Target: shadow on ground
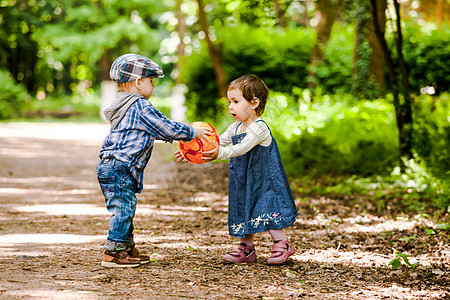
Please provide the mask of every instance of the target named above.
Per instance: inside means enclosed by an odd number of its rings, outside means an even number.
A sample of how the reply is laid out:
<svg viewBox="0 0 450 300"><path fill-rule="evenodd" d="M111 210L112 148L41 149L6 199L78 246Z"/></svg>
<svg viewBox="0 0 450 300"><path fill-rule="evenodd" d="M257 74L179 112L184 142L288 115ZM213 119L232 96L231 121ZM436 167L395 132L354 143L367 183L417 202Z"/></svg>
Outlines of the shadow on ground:
<svg viewBox="0 0 450 300"><path fill-rule="evenodd" d="M423 229L424 225L431 226L432 221L405 216L401 219L361 212L343 200L325 198L296 200L300 217L288 232L298 252L284 265L277 267L265 265L272 245L268 234L257 234L258 263L250 265L226 264L220 257L235 247L236 241L227 235L227 164L219 163L201 165L177 164L172 160L175 145L158 143L146 172L144 192L138 196L138 206L135 221L135 234L138 247L151 256L152 262L135 269L105 269L100 266L102 246L106 237L109 218L95 176L97 155L102 139L108 130L107 125L43 124L1 124L0 134L0 297L11 299L278 299L300 298L305 299L443 299L450 296L449 240L445 233L439 232L431 236ZM411 262L419 262L420 266L414 269L404 264L394 272L388 264L393 258L393 247L408 254Z"/></svg>

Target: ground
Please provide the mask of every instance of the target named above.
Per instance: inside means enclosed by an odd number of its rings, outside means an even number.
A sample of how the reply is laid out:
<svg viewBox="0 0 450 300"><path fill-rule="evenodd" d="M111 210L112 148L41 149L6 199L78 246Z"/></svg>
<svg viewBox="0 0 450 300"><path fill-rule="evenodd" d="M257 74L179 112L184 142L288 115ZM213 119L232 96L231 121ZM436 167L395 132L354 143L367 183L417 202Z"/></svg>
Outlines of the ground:
<svg viewBox="0 0 450 300"><path fill-rule="evenodd" d="M297 252L285 265L271 266L266 265L272 242L267 232L256 236L258 260L255 264L228 264L220 257L238 245L227 233L227 165L223 163L196 165L188 163L176 164L171 156L177 145L157 143L151 161L146 169L144 192L139 195L135 226L137 247L151 256L152 262L134 269L107 269L100 266L103 244L106 237L109 217L96 178L95 170L101 141L108 131L106 124L70 124L2 123L0 130L0 298L5 299L288 299L450 299L450 256L449 233L438 229L431 217L396 213L382 214L366 203L348 199L325 197L306 198L294 192L300 217L287 232ZM402 261L399 270L392 270L389 262L394 258L393 247L400 254L408 256L410 264L419 263L414 269Z"/></svg>

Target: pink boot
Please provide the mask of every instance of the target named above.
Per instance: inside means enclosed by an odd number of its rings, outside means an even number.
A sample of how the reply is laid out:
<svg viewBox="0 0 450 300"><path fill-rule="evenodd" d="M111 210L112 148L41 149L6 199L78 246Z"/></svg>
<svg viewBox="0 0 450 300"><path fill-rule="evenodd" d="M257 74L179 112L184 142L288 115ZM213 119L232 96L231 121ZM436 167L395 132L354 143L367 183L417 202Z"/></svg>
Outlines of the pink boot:
<svg viewBox="0 0 450 300"><path fill-rule="evenodd" d="M223 259L236 263L252 263L256 261L256 256L255 247L253 246L249 246L245 243L241 243L232 253L227 254L223 256Z"/></svg>
<svg viewBox="0 0 450 300"><path fill-rule="evenodd" d="M273 246L272 249L272 254L267 263L270 265L275 265L284 263L289 257L295 253L295 251L294 247L290 244L288 240L284 241L275 241Z"/></svg>

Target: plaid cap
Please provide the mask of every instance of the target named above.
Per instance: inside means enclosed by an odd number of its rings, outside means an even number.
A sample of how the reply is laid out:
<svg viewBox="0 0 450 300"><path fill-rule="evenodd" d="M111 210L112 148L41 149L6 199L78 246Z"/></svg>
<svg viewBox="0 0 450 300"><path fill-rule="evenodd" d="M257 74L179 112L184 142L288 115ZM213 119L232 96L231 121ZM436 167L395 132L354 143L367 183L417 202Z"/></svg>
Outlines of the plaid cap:
<svg viewBox="0 0 450 300"><path fill-rule="evenodd" d="M116 59L113 63L110 70L110 75L111 79L117 83L123 83L135 80L138 78L144 78L148 77L157 78L163 78L164 76L163 71L160 66L148 58L140 55L129 53L130 54L125 54Z"/></svg>

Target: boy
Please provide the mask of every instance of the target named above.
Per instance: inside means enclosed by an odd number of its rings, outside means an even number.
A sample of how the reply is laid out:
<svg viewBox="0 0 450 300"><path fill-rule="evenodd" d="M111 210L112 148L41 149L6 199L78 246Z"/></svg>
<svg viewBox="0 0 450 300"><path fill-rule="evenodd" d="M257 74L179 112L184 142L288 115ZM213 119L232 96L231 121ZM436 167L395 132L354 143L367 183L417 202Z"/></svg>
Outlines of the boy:
<svg viewBox="0 0 450 300"><path fill-rule="evenodd" d="M140 254L136 248L133 239L133 220L135 213L137 201L135 193L141 193L143 186L143 172L151 156L155 139L171 142L175 140L189 141L195 138L200 138L213 134L204 128L194 128L183 123L170 120L153 106L148 100L152 94L154 86L153 82L154 78L164 78L161 67L148 58L137 54L125 54L116 59L110 68L110 78L116 82L119 90L116 100L104 112L105 117L111 124L111 131L105 139L99 154L100 161L97 167L97 177L103 193L108 211L112 213L109 223L109 230L101 265L108 268L127 267L136 267L151 260L148 256Z"/></svg>

